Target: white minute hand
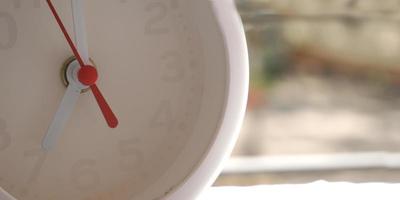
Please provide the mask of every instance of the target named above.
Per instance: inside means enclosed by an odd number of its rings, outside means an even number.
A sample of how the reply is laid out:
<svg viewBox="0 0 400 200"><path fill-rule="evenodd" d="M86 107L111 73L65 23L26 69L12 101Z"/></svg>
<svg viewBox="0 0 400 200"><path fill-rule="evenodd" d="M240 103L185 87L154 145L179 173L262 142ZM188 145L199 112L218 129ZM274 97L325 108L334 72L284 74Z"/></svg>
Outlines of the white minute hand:
<svg viewBox="0 0 400 200"><path fill-rule="evenodd" d="M88 47L87 36L86 32L84 2L85 4L86 0L71 0L72 4L73 19L75 38L76 48L79 55L85 64L89 64L90 66ZM118 120L103 96L100 91L96 84L89 86L101 110L106 121L110 128L116 128L118 125Z"/></svg>
<svg viewBox="0 0 400 200"><path fill-rule="evenodd" d="M84 8L84 0L72 0L72 5L73 19L75 38L75 43L79 53L85 63L89 63L89 56L87 38L85 21Z"/></svg>

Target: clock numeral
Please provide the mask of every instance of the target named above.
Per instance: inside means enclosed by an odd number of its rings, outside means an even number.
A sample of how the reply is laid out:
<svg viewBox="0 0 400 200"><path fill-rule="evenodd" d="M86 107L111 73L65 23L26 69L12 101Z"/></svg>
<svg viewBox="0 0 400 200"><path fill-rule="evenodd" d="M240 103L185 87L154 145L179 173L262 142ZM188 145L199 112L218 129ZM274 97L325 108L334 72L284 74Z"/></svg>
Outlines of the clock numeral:
<svg viewBox="0 0 400 200"><path fill-rule="evenodd" d="M25 0L12 0L14 5L14 8L18 9L21 8L21 1L27 1ZM40 8L41 4L40 5L41 1L42 0L27 0L29 1L33 1L33 6L36 8Z"/></svg>
<svg viewBox="0 0 400 200"><path fill-rule="evenodd" d="M34 167L27 181L27 185L31 184L35 182L39 176L42 168L46 160L47 156L47 154L40 149L34 149L36 150L28 151L24 152L24 157L27 158L32 158L32 157L36 158L36 163L35 161Z"/></svg>
<svg viewBox="0 0 400 200"><path fill-rule="evenodd" d="M181 57L178 52L174 51L171 51L166 53L162 56L162 60L166 63L164 67L163 72L162 79L167 82L177 82L183 80L185 76L185 68L181 61Z"/></svg>
<svg viewBox="0 0 400 200"><path fill-rule="evenodd" d="M129 171L136 170L141 166L144 158L143 154L138 147L139 143L140 145L140 140L136 138L132 138L134 139L124 140L120 141L118 146L119 148L119 153L122 157L120 161L120 166L121 170L125 171Z"/></svg>
<svg viewBox="0 0 400 200"><path fill-rule="evenodd" d="M168 14L168 10L167 5L163 2L151 2L146 6L145 10L150 13L154 15L148 20L145 26L145 33L147 34L154 35L165 34L169 32L170 30L167 24L162 24L163 20L164 21Z"/></svg>
<svg viewBox="0 0 400 200"><path fill-rule="evenodd" d="M172 106L171 102L167 101L162 101L160 105L158 107L156 112L151 120L151 122L150 127L155 128L161 128L167 133L168 133L174 130L175 127L176 129L176 121L174 115Z"/></svg>
<svg viewBox="0 0 400 200"><path fill-rule="evenodd" d="M25 184L26 185L21 191L22 196L27 196L29 193L29 189L31 186L31 185L35 183L40 175L41 172L44 164L47 158L47 153L44 152L40 149L33 149L35 150L25 151L24 153L24 157L27 159L32 159L34 158L35 160L32 171L28 177L28 178Z"/></svg>
<svg viewBox="0 0 400 200"><path fill-rule="evenodd" d="M75 163L72 168L71 172L72 178L71 176L71 181L78 190L86 191L91 190L97 187L100 183L100 177L99 173L96 172L94 168L96 165L96 160L86 159L85 160L81 160Z"/></svg>
<svg viewBox="0 0 400 200"><path fill-rule="evenodd" d="M172 120L172 112L171 103L167 101L163 101L159 107L154 117L153 116L152 125L154 127L162 127L169 126Z"/></svg>
<svg viewBox="0 0 400 200"><path fill-rule="evenodd" d="M153 14L152 16L148 21L145 26L145 32L146 34L155 35L165 34L170 32L170 29L167 24L162 24L162 22L168 17L169 9L169 5L172 9L176 9L178 8L180 4L180 0L171 0L167 2L166 0L164 1L152 2L146 5L145 10L150 13ZM123 1L127 1L125 0L120 0Z"/></svg>
<svg viewBox="0 0 400 200"><path fill-rule="evenodd" d="M7 39L4 41L0 41L0 50L3 49L8 49L12 48L15 44L17 39L17 27L16 20L8 13L4 12L0 12L0 25L3 25L5 21L5 24L6 28L0 28L0 36L6 35Z"/></svg>
<svg viewBox="0 0 400 200"><path fill-rule="evenodd" d="M10 146L11 142L11 136L6 130L6 124L4 120L0 119L0 151L4 151L5 150Z"/></svg>

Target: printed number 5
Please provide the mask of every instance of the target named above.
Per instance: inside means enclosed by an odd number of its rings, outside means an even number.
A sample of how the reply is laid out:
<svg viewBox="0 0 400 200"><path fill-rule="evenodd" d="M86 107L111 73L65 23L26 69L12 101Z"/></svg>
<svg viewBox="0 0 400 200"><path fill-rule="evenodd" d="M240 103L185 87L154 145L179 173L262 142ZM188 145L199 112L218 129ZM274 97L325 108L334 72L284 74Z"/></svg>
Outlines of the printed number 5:
<svg viewBox="0 0 400 200"><path fill-rule="evenodd" d="M119 144L119 152L122 157L124 157L120 160L120 164L121 170L127 171L136 170L142 164L143 160L143 155L138 146L140 144L140 140L135 138L132 138L134 139L120 141Z"/></svg>

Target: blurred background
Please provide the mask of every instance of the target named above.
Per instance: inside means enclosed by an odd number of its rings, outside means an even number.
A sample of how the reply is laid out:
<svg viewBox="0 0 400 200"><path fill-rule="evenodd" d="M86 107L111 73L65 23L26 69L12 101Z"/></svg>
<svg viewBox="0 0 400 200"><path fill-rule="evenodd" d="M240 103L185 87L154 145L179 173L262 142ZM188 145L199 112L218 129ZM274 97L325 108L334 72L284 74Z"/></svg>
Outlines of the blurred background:
<svg viewBox="0 0 400 200"><path fill-rule="evenodd" d="M400 103L400 15L400 0L236 0L238 8L245 26L250 53L251 81L248 110L241 136L231 159L215 184L219 186L232 185L240 185L302 183L312 182L317 180L361 182L400 182Z"/></svg>

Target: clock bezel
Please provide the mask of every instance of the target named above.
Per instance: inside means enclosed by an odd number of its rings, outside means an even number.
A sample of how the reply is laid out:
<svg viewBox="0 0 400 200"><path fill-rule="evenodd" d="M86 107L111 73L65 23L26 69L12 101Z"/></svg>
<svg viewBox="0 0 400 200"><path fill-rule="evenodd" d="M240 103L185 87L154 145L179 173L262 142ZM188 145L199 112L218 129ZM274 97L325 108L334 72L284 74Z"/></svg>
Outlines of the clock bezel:
<svg viewBox="0 0 400 200"><path fill-rule="evenodd" d="M245 115L247 103L249 84L249 59L244 27L233 0L209 0L212 6L225 40L229 70L228 96L225 110L219 131L214 142L210 147L207 153L197 168L181 186L166 196L164 200L182 200L193 199L201 193L205 188L210 187L223 169L223 164L229 157L233 149L238 138L241 126Z"/></svg>

